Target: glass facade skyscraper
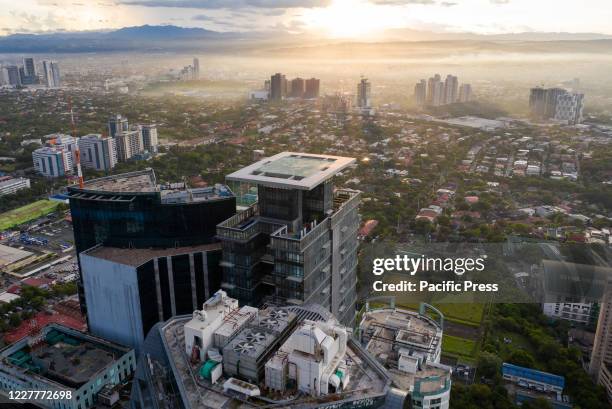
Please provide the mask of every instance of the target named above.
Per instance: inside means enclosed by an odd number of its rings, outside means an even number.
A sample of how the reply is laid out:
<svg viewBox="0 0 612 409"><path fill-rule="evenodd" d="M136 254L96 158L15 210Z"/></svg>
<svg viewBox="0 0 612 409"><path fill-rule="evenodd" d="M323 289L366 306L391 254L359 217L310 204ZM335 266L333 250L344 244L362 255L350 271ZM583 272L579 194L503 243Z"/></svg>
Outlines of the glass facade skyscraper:
<svg viewBox="0 0 612 409"><path fill-rule="evenodd" d="M76 185L68 187L76 250L78 255L97 246L120 249L139 249L160 250L161 252L137 265L139 271L146 268L148 261L157 258L163 258L160 269L166 268L167 251L182 248L184 257L180 258L178 254L172 253L170 273L162 271L158 287L162 293L170 286L172 294L180 294L182 278L189 277L189 291L201 291L205 285L197 280L206 278L209 289L213 289L213 284L220 282L221 271L218 263L188 261L202 252L193 250L192 246L215 245L215 249L206 249L206 258L220 259L220 247L216 238L216 225L235 214L236 200L230 189L222 184L204 188L189 189L183 183L159 185L152 169L94 179L86 182L83 189ZM96 292L87 290L84 285L96 286L104 282L105 277L100 276L95 280L87 274L106 274L96 268L88 270L79 258L81 274L79 282L79 292L81 304L86 313L90 305L85 294ZM173 297L171 312L189 312L197 304L194 300L203 298L196 295L182 308L183 297ZM200 275L198 268L203 263L211 265ZM157 301L161 304L170 300L162 294ZM149 273L147 280L138 278L142 282L152 283L153 275ZM156 304L146 302L150 308L157 310ZM161 317L166 320L168 315L164 312Z"/></svg>
<svg viewBox="0 0 612 409"><path fill-rule="evenodd" d="M334 175L353 163L355 159L324 155L297 154L285 152L263 160L229 175L226 180L257 185L258 202L217 226L217 233L223 247L223 277L222 288L243 304L257 306L264 303L282 305L320 304L338 317L344 324L353 325L356 299L357 232L360 222L358 211L360 192L333 188L332 179Z"/></svg>

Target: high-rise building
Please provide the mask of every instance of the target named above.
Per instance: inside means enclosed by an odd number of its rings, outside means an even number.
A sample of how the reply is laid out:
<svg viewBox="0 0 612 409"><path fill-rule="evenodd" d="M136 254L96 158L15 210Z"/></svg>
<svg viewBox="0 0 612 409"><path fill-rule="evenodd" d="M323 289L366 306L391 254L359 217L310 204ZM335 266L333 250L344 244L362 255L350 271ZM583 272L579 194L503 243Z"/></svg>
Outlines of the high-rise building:
<svg viewBox="0 0 612 409"><path fill-rule="evenodd" d="M282 100L285 94L283 91L286 90L286 79L284 75L280 73L275 73L277 74L272 75L270 81L270 100L274 101L278 101Z"/></svg>
<svg viewBox="0 0 612 409"><path fill-rule="evenodd" d="M285 78L284 74L281 80L281 89L282 97L284 98L288 96L289 94L290 88L289 90L290 84L286 77Z"/></svg>
<svg viewBox="0 0 612 409"><path fill-rule="evenodd" d="M32 152L33 163L36 171L46 177L60 177L72 173L74 165L74 155L78 145L78 138L73 138L72 136L58 133L44 136L46 146L37 149Z"/></svg>
<svg viewBox="0 0 612 409"><path fill-rule="evenodd" d="M2 67L2 75L4 79L5 84L15 87L22 85L19 69L16 65L10 65Z"/></svg>
<svg viewBox="0 0 612 409"><path fill-rule="evenodd" d="M200 77L200 66L199 59L195 57L193 59L193 76L195 80L198 80Z"/></svg>
<svg viewBox="0 0 612 409"><path fill-rule="evenodd" d="M21 67L18 67L19 72L20 84L24 85L29 84L29 79L26 74L25 71L25 67L23 66L19 66Z"/></svg>
<svg viewBox="0 0 612 409"><path fill-rule="evenodd" d="M433 89L432 93L433 97L431 105L434 106L439 106L444 105L445 101L445 83L440 81L438 81L433 83Z"/></svg>
<svg viewBox="0 0 612 409"><path fill-rule="evenodd" d="M545 119L554 118L557 111L557 104L560 96L564 95L568 92L564 89L558 88L550 88L546 90L546 99L544 117Z"/></svg>
<svg viewBox="0 0 612 409"><path fill-rule="evenodd" d="M73 165L72 160L72 154L67 150L57 147L51 147L47 146L36 149L32 152L33 164L36 172L46 177L62 177L72 172Z"/></svg>
<svg viewBox="0 0 612 409"><path fill-rule="evenodd" d="M601 301L597 326L589 367L589 372L596 382L604 387L607 393L608 399L612 401L612 290L610 287L610 282L608 282Z"/></svg>
<svg viewBox="0 0 612 409"><path fill-rule="evenodd" d="M472 89L471 84L462 84L459 89L459 97L458 101L463 103L468 102L472 100Z"/></svg>
<svg viewBox="0 0 612 409"><path fill-rule="evenodd" d="M316 78L310 78L305 81L305 91L304 98L318 98L320 94L320 80Z"/></svg>
<svg viewBox="0 0 612 409"><path fill-rule="evenodd" d="M416 105L419 106L423 106L426 104L427 92L427 84L426 80L422 79L420 82L415 85L414 96Z"/></svg>
<svg viewBox="0 0 612 409"><path fill-rule="evenodd" d="M358 211L360 196L359 191L333 189L332 177L353 163L356 159L332 156L284 152L255 163L227 176L227 181L257 186L258 198L257 203L217 226L217 235L223 246L222 266L224 270L222 288L243 304L256 306L266 301L277 305L311 303L320 304L337 316L347 325L353 325L356 299L357 233L360 222Z"/></svg>
<svg viewBox="0 0 612 409"><path fill-rule="evenodd" d="M27 57L23 59L23 63L26 76L34 78L38 77L37 76L36 68L34 59L31 57Z"/></svg>
<svg viewBox="0 0 612 409"><path fill-rule="evenodd" d="M430 77L428 80L427 89L427 94L426 101L427 105L433 106L434 104L434 94L439 88L438 84L439 84L441 80L441 76L439 74L435 74L434 77Z"/></svg>
<svg viewBox="0 0 612 409"><path fill-rule="evenodd" d="M298 77L292 80L291 81L290 92L290 96L296 98L300 98L304 97L305 93L305 83L304 79Z"/></svg>
<svg viewBox="0 0 612 409"><path fill-rule="evenodd" d="M584 94L572 93L565 93L557 97L555 113L554 117L556 120L563 121L569 124L578 124L582 122L583 118Z"/></svg>
<svg viewBox="0 0 612 409"><path fill-rule="evenodd" d="M141 134L142 141L144 150L150 153L156 153L158 149L158 139L157 124L140 124L139 127Z"/></svg>
<svg viewBox="0 0 612 409"><path fill-rule="evenodd" d="M442 104L451 104L457 102L458 90L458 77L448 74L446 78L444 85L444 95Z"/></svg>
<svg viewBox="0 0 612 409"><path fill-rule="evenodd" d="M140 130L136 129L137 130L131 130L119 132L115 136L116 143L117 157L120 162L126 161L139 154L144 152L142 134Z"/></svg>
<svg viewBox="0 0 612 409"><path fill-rule="evenodd" d="M537 87L531 89L530 94L529 104L531 115L534 119L542 120L553 119L565 122L569 124L576 124L581 122L583 118L582 116L584 101L584 94L571 93L564 89L560 88L548 88Z"/></svg>
<svg viewBox="0 0 612 409"><path fill-rule="evenodd" d="M78 143L81 157L81 163L84 167L97 170L98 171L109 171L116 165L118 158L117 160L116 139L109 137L104 137L98 134L90 134L80 138Z"/></svg>
<svg viewBox="0 0 612 409"><path fill-rule="evenodd" d="M61 86L60 75L60 71L58 63L55 61L44 60L42 63L43 65L43 72L46 86L49 88L56 88Z"/></svg>
<svg viewBox="0 0 612 409"><path fill-rule="evenodd" d="M20 67L20 72L21 80L22 84L34 84L38 82L38 76L37 76L35 63L33 58L29 57L23 58L23 67Z"/></svg>
<svg viewBox="0 0 612 409"><path fill-rule="evenodd" d="M188 313L219 288L221 280L219 261L221 257L221 247L216 238L216 225L235 214L236 203L233 193L224 185L190 189L184 183L158 185L152 168L142 171L110 176L86 181L83 189L76 185L68 187L75 242L80 268L79 294L88 319L89 328L94 334L138 348L150 328L157 322L178 315Z"/></svg>
<svg viewBox="0 0 612 409"><path fill-rule="evenodd" d="M124 132L129 130L128 119L119 114L117 114L110 117L108 122L108 126L109 136L114 137L120 132Z"/></svg>
<svg viewBox="0 0 612 409"><path fill-rule="evenodd" d="M535 118L543 119L545 117L546 103L547 90L543 88L539 87L535 87L530 90L529 106L531 113L531 115Z"/></svg>
<svg viewBox="0 0 612 409"><path fill-rule="evenodd" d="M362 78L360 82L358 83L357 88L357 106L361 108L367 108L371 107L371 84L366 78Z"/></svg>

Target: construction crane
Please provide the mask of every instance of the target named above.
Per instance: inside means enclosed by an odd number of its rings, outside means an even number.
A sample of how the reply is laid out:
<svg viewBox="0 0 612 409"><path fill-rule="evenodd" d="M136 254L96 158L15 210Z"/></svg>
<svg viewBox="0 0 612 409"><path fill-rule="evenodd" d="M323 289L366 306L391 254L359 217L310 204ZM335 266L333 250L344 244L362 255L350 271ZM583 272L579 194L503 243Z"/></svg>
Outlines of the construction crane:
<svg viewBox="0 0 612 409"><path fill-rule="evenodd" d="M81 167L80 155L80 151L77 140L77 132L73 109L71 96L69 96L68 101L71 119L71 127L72 135L75 140L75 144L74 159L77 169L77 175L79 187L81 190L84 186L84 180Z"/></svg>

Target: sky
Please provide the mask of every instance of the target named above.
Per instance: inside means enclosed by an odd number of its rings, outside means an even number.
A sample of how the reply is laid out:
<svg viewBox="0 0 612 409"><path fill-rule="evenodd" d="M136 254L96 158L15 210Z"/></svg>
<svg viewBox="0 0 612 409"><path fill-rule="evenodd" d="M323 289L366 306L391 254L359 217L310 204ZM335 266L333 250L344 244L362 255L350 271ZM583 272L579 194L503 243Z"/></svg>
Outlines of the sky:
<svg viewBox="0 0 612 409"><path fill-rule="evenodd" d="M612 1L608 0L18 0L0 0L0 35L47 32L110 29L147 24L154 25L170 24L187 27L199 27L217 31L258 31L283 30L294 33L310 33L333 38L365 38L377 35L385 30L406 28L438 32L468 32L482 34L496 34L518 32L559 32L612 34Z"/></svg>

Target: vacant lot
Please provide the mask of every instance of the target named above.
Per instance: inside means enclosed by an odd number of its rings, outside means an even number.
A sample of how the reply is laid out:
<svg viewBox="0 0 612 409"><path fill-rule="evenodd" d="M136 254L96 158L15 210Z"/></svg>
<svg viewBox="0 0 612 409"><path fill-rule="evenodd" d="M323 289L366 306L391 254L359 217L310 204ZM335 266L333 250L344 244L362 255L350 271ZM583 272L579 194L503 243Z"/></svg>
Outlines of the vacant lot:
<svg viewBox="0 0 612 409"><path fill-rule="evenodd" d="M442 349L443 355L457 358L459 361L472 363L476 360L477 350L477 344L475 341L448 335L443 335Z"/></svg>

